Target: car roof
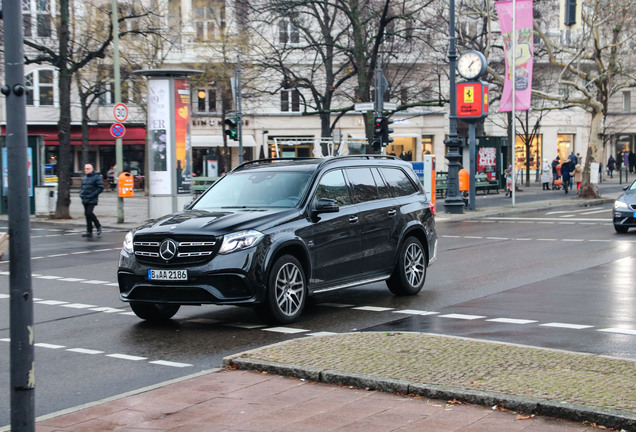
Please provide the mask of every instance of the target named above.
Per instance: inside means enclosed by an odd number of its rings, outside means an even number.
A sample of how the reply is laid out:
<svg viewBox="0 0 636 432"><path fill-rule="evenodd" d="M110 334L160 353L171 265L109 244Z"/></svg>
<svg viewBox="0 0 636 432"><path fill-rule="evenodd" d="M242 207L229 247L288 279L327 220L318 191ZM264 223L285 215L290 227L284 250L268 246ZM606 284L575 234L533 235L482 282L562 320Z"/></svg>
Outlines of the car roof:
<svg viewBox="0 0 636 432"><path fill-rule="evenodd" d="M283 158L261 159L246 162L234 168L231 172L274 169L279 170L292 170L313 171L321 168L325 166L350 166L375 164L402 165L407 166L408 164L402 160L394 156L380 155L349 155L345 156L340 156L321 158Z"/></svg>

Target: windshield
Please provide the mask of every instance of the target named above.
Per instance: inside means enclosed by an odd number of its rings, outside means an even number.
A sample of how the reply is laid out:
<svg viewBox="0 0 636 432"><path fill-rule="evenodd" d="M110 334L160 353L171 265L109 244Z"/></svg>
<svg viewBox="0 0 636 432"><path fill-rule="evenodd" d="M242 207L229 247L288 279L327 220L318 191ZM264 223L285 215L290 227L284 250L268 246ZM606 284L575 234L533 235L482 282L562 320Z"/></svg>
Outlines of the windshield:
<svg viewBox="0 0 636 432"><path fill-rule="evenodd" d="M232 208L271 207L290 208L298 205L308 187L312 173L307 171L299 172L292 172L288 171L276 172L272 170L264 171L249 171L232 173L221 179L194 205L193 209L218 208Z"/></svg>

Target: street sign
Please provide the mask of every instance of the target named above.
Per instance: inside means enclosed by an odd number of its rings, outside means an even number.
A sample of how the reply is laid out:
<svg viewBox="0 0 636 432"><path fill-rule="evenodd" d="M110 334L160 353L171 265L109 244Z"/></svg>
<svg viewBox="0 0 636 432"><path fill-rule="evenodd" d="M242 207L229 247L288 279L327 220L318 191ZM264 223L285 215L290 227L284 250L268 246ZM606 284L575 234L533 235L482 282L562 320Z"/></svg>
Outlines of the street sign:
<svg viewBox="0 0 636 432"><path fill-rule="evenodd" d="M397 110L397 104L395 103L390 103L386 102L383 104L383 108L384 110L393 111Z"/></svg>
<svg viewBox="0 0 636 432"><path fill-rule="evenodd" d="M115 121L120 122L120 123L125 122L128 116L128 110L127 106L123 103L119 103L114 106L113 112Z"/></svg>
<svg viewBox="0 0 636 432"><path fill-rule="evenodd" d="M110 130L111 135L116 138L122 138L125 134L126 131L124 125L123 125L119 123L116 123L111 125Z"/></svg>
<svg viewBox="0 0 636 432"><path fill-rule="evenodd" d="M372 102L368 102L366 103L356 103L355 106L355 111L362 111L360 112L369 111L373 111L374 109L374 103Z"/></svg>

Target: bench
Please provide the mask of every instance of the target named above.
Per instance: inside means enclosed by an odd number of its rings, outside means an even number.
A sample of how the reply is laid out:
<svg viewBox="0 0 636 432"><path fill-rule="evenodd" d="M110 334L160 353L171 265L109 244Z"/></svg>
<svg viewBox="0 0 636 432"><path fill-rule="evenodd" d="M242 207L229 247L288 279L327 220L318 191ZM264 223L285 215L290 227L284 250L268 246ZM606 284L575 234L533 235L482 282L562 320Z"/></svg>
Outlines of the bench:
<svg viewBox="0 0 636 432"><path fill-rule="evenodd" d="M482 173L475 176L475 187L476 191L482 190L484 194L489 194L492 189L499 195L499 188L497 182L488 180L487 175Z"/></svg>
<svg viewBox="0 0 636 432"><path fill-rule="evenodd" d="M194 195L198 195L202 193L208 189L212 184L218 180L218 177L192 177L191 190Z"/></svg>
<svg viewBox="0 0 636 432"><path fill-rule="evenodd" d="M440 198L444 198L446 195L448 187L448 179L447 175L437 175L435 181L436 193Z"/></svg>

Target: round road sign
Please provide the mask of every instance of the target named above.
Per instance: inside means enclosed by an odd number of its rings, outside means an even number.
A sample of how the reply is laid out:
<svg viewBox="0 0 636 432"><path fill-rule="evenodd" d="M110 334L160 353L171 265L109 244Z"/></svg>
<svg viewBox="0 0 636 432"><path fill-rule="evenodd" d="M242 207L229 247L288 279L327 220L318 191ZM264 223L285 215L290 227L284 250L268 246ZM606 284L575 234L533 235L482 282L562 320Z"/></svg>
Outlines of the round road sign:
<svg viewBox="0 0 636 432"><path fill-rule="evenodd" d="M122 124L116 123L112 125L111 124L110 131L112 136L116 138L121 138L124 136L126 131L124 126Z"/></svg>
<svg viewBox="0 0 636 432"><path fill-rule="evenodd" d="M123 103L119 103L114 106L113 112L114 114L114 119L118 122L125 122L128 116L128 110L127 106Z"/></svg>

